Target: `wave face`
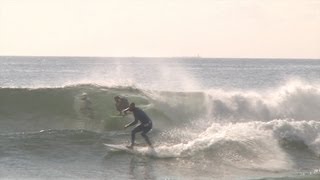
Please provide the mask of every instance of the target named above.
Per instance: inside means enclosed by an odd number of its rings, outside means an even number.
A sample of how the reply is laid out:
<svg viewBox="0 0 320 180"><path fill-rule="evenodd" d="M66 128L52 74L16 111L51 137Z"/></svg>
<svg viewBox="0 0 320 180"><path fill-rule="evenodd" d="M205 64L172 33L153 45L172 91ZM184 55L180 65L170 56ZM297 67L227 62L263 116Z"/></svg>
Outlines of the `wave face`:
<svg viewBox="0 0 320 180"><path fill-rule="evenodd" d="M139 96L138 90L132 90L123 88L115 89L89 85L79 85L57 88L39 88L35 89L19 88L4 88L0 89L0 94L1 100L0 104L2 108L0 110L1 127L5 131L11 130L16 131L34 131L46 129L84 129L88 128L92 130L99 130L98 128L104 120L108 121L112 117L116 115L113 97L126 91L129 94L135 94ZM110 123L110 128L116 129L116 125L114 128ZM143 101L143 97L137 99Z"/></svg>
<svg viewBox="0 0 320 180"><path fill-rule="evenodd" d="M22 88L0 88L0 94L1 100L0 119L1 127L4 132L9 131L36 131L46 129L84 129L96 131L111 130L117 130L123 126L126 120L130 120L130 118L122 118L117 116L118 113L115 108L113 98L117 95L121 95L126 97L132 102L134 102L147 111L156 120L160 126L165 128L174 125L182 124L191 120L196 119L206 113L205 103L203 103L205 97L205 93L196 92L192 93L176 92L159 92L145 91L133 88L125 87L120 87L112 88L93 85L77 85L58 88L38 88L34 89Z"/></svg>
<svg viewBox="0 0 320 180"><path fill-rule="evenodd" d="M11 129L18 131L36 130L40 129L85 128L85 126L80 126L83 119L89 120L94 123L90 125L100 127L102 121L108 122L120 117L114 117L119 113L115 110L113 96L120 95L127 97L130 102L134 102L144 109L164 128L169 128L176 125L181 127L184 123L193 122L200 124L201 119L210 123L217 122L221 123L240 122L262 121L266 122L276 119L290 119L294 121L307 120L318 120L320 116L320 90L318 86L307 84L300 84L303 82L289 82L284 86L273 90L257 91L227 91L223 89L214 89L202 91L177 92L146 90L129 87L107 87L87 84L70 86L55 88L37 88L33 89L25 88L0 88L0 94L1 100L0 119L5 131ZM117 130L117 125L110 124L105 126L110 130Z"/></svg>

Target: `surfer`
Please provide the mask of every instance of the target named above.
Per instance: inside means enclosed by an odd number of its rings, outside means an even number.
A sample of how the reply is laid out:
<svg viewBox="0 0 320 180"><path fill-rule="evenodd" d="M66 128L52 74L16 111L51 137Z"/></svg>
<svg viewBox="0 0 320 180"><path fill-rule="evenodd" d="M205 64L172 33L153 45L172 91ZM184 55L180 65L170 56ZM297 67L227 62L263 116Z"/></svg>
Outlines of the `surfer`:
<svg viewBox="0 0 320 180"><path fill-rule="evenodd" d="M90 98L89 98L87 93L83 93L81 96L81 99L83 103L81 108L80 109L81 112L87 117L91 119L94 119L94 115L92 106L92 102L91 102Z"/></svg>
<svg viewBox="0 0 320 180"><path fill-rule="evenodd" d="M132 122L124 126L127 128L136 124L140 121L140 124L131 131L131 144L128 146L127 147L132 149L134 145L135 139L135 134L139 132L143 132L141 134L142 136L150 147L152 147L152 145L147 135L146 135L152 128L152 122L150 118L148 117L146 113L139 108L135 107L135 103L131 103L129 107L128 108L124 110L124 112L129 111L133 112L133 113L135 120Z"/></svg>
<svg viewBox="0 0 320 180"><path fill-rule="evenodd" d="M119 111L119 115L122 115L123 110L124 110L129 107L129 102L125 97L115 96L114 99L116 103L115 105L117 110ZM126 114L126 112L123 113Z"/></svg>

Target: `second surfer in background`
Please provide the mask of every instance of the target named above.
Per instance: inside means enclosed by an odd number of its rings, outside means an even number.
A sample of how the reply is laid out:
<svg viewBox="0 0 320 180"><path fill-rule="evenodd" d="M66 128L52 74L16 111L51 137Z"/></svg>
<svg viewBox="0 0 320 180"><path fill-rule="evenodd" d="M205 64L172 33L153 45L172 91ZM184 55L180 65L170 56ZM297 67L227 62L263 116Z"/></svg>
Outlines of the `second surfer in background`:
<svg viewBox="0 0 320 180"><path fill-rule="evenodd" d="M122 111L126 109L129 107L129 101L124 97L123 97L118 96L114 97L114 99L116 103L115 105L117 110L119 111L119 115L126 115L126 114L127 113ZM124 114L122 114L123 112Z"/></svg>
<svg viewBox="0 0 320 180"><path fill-rule="evenodd" d="M94 119L94 115L92 106L92 102L91 102L90 98L89 98L87 93L83 93L81 96L81 98L80 98L82 101L83 102L81 107L80 108L80 112L81 110L82 114L91 119Z"/></svg>
<svg viewBox="0 0 320 180"><path fill-rule="evenodd" d="M135 103L131 103L130 106L123 112L129 111L133 112L133 113L135 120L132 122L126 125L125 124L125 128L132 126L138 123L139 120L140 122L140 124L132 130L131 135L131 144L128 146L127 147L132 149L134 145L135 139L135 134L139 132L143 132L141 134L142 136L150 147L152 147L152 145L147 135L146 135L152 128L152 122L150 118L148 117L146 113L139 108L135 107Z"/></svg>

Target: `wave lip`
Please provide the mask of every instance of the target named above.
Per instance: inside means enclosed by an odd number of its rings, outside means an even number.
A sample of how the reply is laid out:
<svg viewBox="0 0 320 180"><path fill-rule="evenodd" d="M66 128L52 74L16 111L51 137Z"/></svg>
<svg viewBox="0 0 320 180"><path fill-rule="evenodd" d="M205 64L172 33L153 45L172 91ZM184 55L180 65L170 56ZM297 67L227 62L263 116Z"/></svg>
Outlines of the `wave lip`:
<svg viewBox="0 0 320 180"><path fill-rule="evenodd" d="M206 94L207 113L209 117L214 117L223 121L234 122L265 121L270 121L274 119L283 119L304 120L316 120L320 119L320 111L317 110L320 108L320 86L317 84L312 84L300 81L289 81L282 86L269 89L252 91L234 90L227 91L224 89L213 89L205 92Z"/></svg>

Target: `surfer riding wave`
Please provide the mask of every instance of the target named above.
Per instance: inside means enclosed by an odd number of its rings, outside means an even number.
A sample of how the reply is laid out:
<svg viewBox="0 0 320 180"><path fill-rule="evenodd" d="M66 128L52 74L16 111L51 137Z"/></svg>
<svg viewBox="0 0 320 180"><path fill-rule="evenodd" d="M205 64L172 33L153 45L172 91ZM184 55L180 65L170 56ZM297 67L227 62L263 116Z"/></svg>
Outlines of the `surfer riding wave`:
<svg viewBox="0 0 320 180"><path fill-rule="evenodd" d="M150 147L152 147L152 145L149 138L146 134L152 129L152 122L151 120L145 112L139 108L135 107L135 103L131 103L128 108L124 110L124 112L129 111L130 111L133 113L135 120L132 122L124 126L127 128L136 124L140 121L140 124L131 131L131 144L128 146L127 147L132 149L134 145L135 139L135 134L139 132L143 132L141 134L142 136Z"/></svg>

